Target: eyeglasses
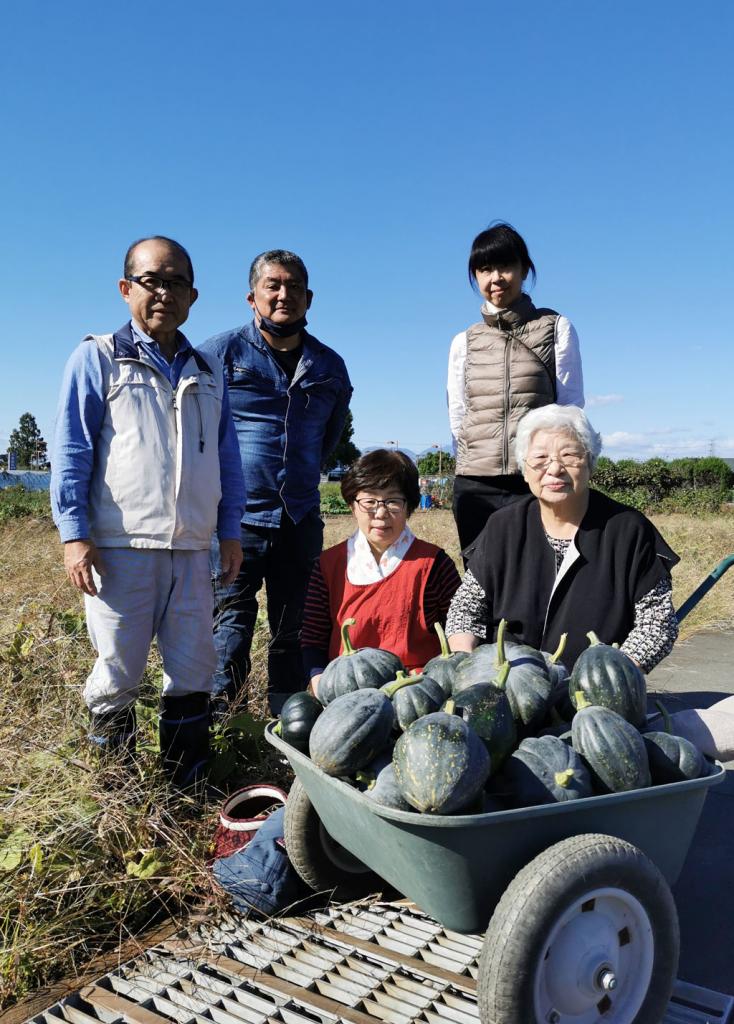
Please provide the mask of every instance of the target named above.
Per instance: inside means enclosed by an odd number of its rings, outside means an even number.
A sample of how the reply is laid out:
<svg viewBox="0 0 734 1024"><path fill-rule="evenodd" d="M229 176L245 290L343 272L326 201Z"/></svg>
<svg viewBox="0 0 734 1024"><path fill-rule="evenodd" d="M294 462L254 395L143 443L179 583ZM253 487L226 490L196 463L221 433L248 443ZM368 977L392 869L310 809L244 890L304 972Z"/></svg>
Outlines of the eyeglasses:
<svg viewBox="0 0 734 1024"><path fill-rule="evenodd" d="M562 456L555 455L551 456L542 456L530 457L525 460L526 464L533 470L538 471L548 468L552 463L556 463L565 468L579 468L587 464L587 455L571 454L569 453Z"/></svg>
<svg viewBox="0 0 734 1024"><path fill-rule="evenodd" d="M355 503L365 512L369 513L375 512L381 505L389 515L393 515L398 514L404 510L406 506L406 499L402 498L393 498L385 500L370 498L364 498L360 499L356 498Z"/></svg>
<svg viewBox="0 0 734 1024"><path fill-rule="evenodd" d="M182 278L177 278L167 279L151 274L145 274L143 275L130 275L126 277L126 280L136 283L148 291L153 292L167 291L176 296L180 297L186 294L193 286L191 282Z"/></svg>

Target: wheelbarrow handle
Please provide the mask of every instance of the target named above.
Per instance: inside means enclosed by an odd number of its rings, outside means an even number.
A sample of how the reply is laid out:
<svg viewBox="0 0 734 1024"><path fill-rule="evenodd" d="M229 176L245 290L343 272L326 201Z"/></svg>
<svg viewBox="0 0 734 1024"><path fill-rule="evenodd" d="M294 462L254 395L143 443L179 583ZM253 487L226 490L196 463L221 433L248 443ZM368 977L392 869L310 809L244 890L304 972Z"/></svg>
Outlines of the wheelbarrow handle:
<svg viewBox="0 0 734 1024"><path fill-rule="evenodd" d="M723 559L679 608L676 614L677 621L680 623L724 574L734 563L734 553Z"/></svg>

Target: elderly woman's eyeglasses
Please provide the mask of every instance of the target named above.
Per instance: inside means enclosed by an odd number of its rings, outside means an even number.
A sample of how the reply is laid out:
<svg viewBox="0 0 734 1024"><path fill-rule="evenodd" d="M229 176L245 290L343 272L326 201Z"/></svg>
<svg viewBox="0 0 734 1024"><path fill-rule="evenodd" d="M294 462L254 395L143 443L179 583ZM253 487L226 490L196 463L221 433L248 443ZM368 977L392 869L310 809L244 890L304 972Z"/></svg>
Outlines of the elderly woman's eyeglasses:
<svg viewBox="0 0 734 1024"><path fill-rule="evenodd" d="M406 506L406 499L402 498L393 498L384 500L371 498L356 498L355 502L362 511L369 513L375 512L381 505L388 514L393 515L398 514L404 510Z"/></svg>
<svg viewBox="0 0 734 1024"><path fill-rule="evenodd" d="M139 285L149 292L156 292L167 291L173 295L180 297L186 294L191 290L192 286L191 282L183 278L174 278L168 279L150 274L142 275L128 275L126 280L130 281Z"/></svg>
<svg viewBox="0 0 734 1024"><path fill-rule="evenodd" d="M560 455L552 455L548 456L544 455L530 456L525 460L526 464L533 470L538 471L546 469L554 462L564 468L571 468L576 469L584 466L587 462L587 455L579 453L564 453Z"/></svg>

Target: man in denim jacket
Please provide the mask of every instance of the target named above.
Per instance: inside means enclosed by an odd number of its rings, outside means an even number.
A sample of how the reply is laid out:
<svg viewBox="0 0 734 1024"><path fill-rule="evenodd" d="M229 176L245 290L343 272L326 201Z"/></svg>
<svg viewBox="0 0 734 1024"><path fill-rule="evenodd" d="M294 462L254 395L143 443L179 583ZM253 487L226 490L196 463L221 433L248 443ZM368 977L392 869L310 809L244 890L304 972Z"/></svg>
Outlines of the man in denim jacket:
<svg viewBox="0 0 734 1024"><path fill-rule="evenodd" d="M265 581L271 642L268 647L268 689L271 712L278 714L287 696L306 687L299 642L306 588L313 563L321 551L323 536L318 485L322 465L339 440L353 391L343 359L305 330L306 312L313 301L306 268L299 256L285 250L269 250L256 257L250 269L248 301L255 315L252 323L210 338L201 351L213 354L224 364L247 489L247 504L240 528L244 559L238 578L230 585L223 581L216 551L212 549L216 611L215 634L218 662L214 685L217 712L222 713L244 686L250 669L250 651L257 615L257 594Z"/></svg>

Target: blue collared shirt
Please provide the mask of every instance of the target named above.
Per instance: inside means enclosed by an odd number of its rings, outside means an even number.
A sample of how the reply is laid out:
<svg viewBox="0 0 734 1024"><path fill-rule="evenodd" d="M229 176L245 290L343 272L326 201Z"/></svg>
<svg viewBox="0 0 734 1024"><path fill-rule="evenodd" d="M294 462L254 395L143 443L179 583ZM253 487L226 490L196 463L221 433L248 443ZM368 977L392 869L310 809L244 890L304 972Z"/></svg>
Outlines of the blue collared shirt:
<svg viewBox="0 0 734 1024"><path fill-rule="evenodd" d="M51 498L53 517L63 542L89 538L88 506L89 492L94 463L94 450L105 416L105 399L102 371L98 347L93 341L82 341L72 354L65 367L58 407L52 456ZM241 519L245 505L245 491L238 444L225 380L219 430L219 455L222 495L218 510L217 533L219 539L239 539ZM179 332L180 344L172 362L168 363L156 342L146 334L138 324L132 321L133 338L144 359L168 379L175 390L183 369L194 350L186 338Z"/></svg>
<svg viewBox="0 0 734 1024"><path fill-rule="evenodd" d="M347 414L352 388L344 362L339 355L306 331L302 332L303 351L292 382L279 365L265 339L254 322L211 338L200 349L203 354L213 353L224 365L246 484L247 502L243 523L263 527L278 527L284 511L296 524L320 505L319 486L321 466L338 442Z"/></svg>

